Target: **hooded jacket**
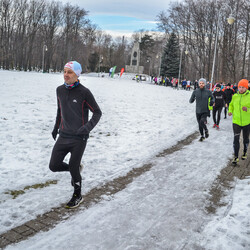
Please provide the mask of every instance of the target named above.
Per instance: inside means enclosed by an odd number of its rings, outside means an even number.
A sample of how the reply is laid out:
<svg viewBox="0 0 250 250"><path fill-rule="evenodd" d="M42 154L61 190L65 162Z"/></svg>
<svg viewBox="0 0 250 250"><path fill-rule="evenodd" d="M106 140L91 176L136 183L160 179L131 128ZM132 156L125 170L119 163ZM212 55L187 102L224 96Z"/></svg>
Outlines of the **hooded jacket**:
<svg viewBox="0 0 250 250"><path fill-rule="evenodd" d="M89 89L80 84L73 89L68 89L63 85L59 86L56 91L57 95L57 114L55 128L59 130L59 134L64 137L77 138L88 138L90 132L96 125L100 119L102 113L92 94ZM93 114L89 121L89 109Z"/></svg>
<svg viewBox="0 0 250 250"><path fill-rule="evenodd" d="M191 103L193 103L196 99L196 113L200 114L203 113L209 113L208 102L209 98L211 98L210 101L210 105L213 105L214 101L214 97L211 91L204 88L199 88L195 90L194 90L189 101Z"/></svg>
<svg viewBox="0 0 250 250"><path fill-rule="evenodd" d="M250 124L250 92L248 89L245 93L241 94L238 93L233 95L232 100L229 105L229 107L228 112L233 114L233 123L238 125L241 126L246 126ZM243 111L242 108L243 107L247 107L247 111Z"/></svg>

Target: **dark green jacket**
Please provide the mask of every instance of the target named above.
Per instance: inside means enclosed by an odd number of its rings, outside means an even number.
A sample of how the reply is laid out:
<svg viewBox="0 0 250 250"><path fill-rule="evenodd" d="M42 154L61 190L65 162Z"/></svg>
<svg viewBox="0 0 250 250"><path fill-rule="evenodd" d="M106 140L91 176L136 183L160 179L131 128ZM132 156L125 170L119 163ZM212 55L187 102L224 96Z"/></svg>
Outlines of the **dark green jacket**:
<svg viewBox="0 0 250 250"><path fill-rule="evenodd" d="M211 91L207 89L203 88L204 89L197 88L199 89L194 90L189 101L191 103L193 103L196 99L196 113L200 114L203 113L207 113L209 112L208 103L209 98L211 98L210 103L210 105L213 105L214 101L214 97Z"/></svg>

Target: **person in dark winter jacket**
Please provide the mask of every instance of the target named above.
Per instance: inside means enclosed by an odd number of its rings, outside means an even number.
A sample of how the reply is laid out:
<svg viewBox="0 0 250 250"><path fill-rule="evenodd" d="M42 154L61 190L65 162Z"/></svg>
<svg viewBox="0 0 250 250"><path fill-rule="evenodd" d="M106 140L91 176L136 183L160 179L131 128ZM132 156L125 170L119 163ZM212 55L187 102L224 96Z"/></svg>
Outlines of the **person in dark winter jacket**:
<svg viewBox="0 0 250 250"><path fill-rule="evenodd" d="M186 89L187 82L185 78L182 82L182 86L185 91Z"/></svg>
<svg viewBox="0 0 250 250"><path fill-rule="evenodd" d="M81 184L82 180L80 172L82 169L81 159L85 149L90 132L96 125L100 119L102 113L92 94L89 89L88 89L81 84L78 78L80 76L82 69L80 64L75 61L70 61L64 67L64 84L58 87L56 91L57 97L57 113L55 125L51 135L55 141L58 133L60 134L54 146L51 157L49 166L50 170L54 172L69 171L71 175L71 183L74 188L74 192L71 200L66 205L67 208L73 208L79 206L83 199L81 195ZM68 163L63 162L64 158L69 152L71 155ZM89 110L93 113L91 119L89 119Z"/></svg>
<svg viewBox="0 0 250 250"><path fill-rule="evenodd" d="M196 99L196 114L197 120L199 127L199 129L201 136L199 140L202 141L210 136L206 125L207 123L207 117L210 116L210 112L208 106L208 104L213 105L214 101L213 93L209 90L205 89L206 81L206 79L202 78L199 81L199 88L193 91L193 92L189 101L191 103L193 103ZM204 131L205 133L205 138L204 135ZM209 103L209 99L210 99L210 103Z"/></svg>
<svg viewBox="0 0 250 250"><path fill-rule="evenodd" d="M231 85L232 84L228 83L226 89L224 91L226 97L225 101L224 114L224 119L228 118L227 117L227 112L229 105L230 101L231 103L232 97L234 93L233 88L232 90Z"/></svg>
<svg viewBox="0 0 250 250"><path fill-rule="evenodd" d="M195 80L194 85L194 90L198 88L199 86L198 82L199 81Z"/></svg>
<svg viewBox="0 0 250 250"><path fill-rule="evenodd" d="M213 118L214 124L213 128L215 128L219 129L220 118L221 116L222 108L224 107L225 103L226 97L225 93L221 90L221 85L219 84L216 85L216 90L213 94L215 101L213 105ZM217 114L217 119L216 116L216 112Z"/></svg>

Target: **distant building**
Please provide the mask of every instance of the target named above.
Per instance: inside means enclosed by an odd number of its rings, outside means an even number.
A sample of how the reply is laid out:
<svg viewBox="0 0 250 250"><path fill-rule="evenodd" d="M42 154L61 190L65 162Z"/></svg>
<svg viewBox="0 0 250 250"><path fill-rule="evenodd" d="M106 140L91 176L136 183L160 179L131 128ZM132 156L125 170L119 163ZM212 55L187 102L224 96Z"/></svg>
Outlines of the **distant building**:
<svg viewBox="0 0 250 250"><path fill-rule="evenodd" d="M126 65L125 67L125 71L129 73L131 73L142 74L144 70L144 67L139 65L140 63L140 53L139 42L135 42L133 47L132 50L130 65Z"/></svg>

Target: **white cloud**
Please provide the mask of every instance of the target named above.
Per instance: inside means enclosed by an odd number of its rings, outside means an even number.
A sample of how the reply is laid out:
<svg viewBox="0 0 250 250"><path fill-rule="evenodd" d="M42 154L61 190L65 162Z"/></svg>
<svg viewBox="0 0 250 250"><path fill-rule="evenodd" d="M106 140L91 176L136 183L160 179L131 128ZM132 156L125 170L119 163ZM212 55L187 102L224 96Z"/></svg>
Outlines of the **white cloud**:
<svg viewBox="0 0 250 250"><path fill-rule="evenodd" d="M156 17L160 12L168 9L169 5L172 1L170 0L156 0L152 1L138 0L137 1L133 0L120 1L114 0L105 0L107 1L99 0L86 0L82 1L76 0L71 0L70 3L74 5L75 3L79 6L84 8L85 10L89 11L89 15L103 14L114 15L134 17L141 18L148 20L155 20ZM63 4L69 1L67 0L62 0Z"/></svg>
<svg viewBox="0 0 250 250"><path fill-rule="evenodd" d="M120 37L124 36L128 38L132 38L131 37L133 33L133 32L130 31L132 30L123 30L122 32L118 31L110 30L105 30L105 32L113 37Z"/></svg>
<svg viewBox="0 0 250 250"><path fill-rule="evenodd" d="M160 12L165 11L170 7L171 2L184 1L182 0L156 0L152 1L138 0L128 0L124 1L110 0L102 1L104 0L71 0L70 4L79 6L87 11L88 11L88 18L95 24L103 30L111 33L111 30L114 36L130 36L134 31L138 31L142 29L147 30L157 30L157 16ZM61 0L62 3L66 3L70 1L67 0Z"/></svg>
<svg viewBox="0 0 250 250"><path fill-rule="evenodd" d="M105 30L106 33L111 35L114 38L119 37L123 37L123 36L130 40L131 38L132 40L132 35L135 33L130 31L132 30L126 30L121 32L119 31L109 30ZM155 31L153 32L148 32L148 34L150 34L154 36L162 36L163 38L164 34L163 32Z"/></svg>

